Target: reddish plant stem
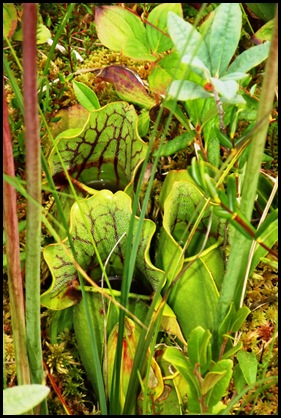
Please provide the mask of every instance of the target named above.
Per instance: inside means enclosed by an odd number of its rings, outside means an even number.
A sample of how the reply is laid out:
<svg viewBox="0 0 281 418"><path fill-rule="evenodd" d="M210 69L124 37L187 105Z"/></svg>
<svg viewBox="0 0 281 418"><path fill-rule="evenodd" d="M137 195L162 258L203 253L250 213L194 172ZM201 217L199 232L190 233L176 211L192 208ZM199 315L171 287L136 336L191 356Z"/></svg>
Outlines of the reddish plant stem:
<svg viewBox="0 0 281 418"><path fill-rule="evenodd" d="M42 384L44 376L42 361L41 333L40 314L40 270L41 248L41 149L39 130L38 104L37 97L36 39L37 27L37 3L23 3L23 86L25 137L26 161L26 170L27 190L28 194L33 200L27 199L27 205L26 250L26 263L25 278L26 300L26 317L27 345L31 377L32 383ZM39 205L33 202L37 201Z"/></svg>
<svg viewBox="0 0 281 418"><path fill-rule="evenodd" d="M23 283L21 274L20 255L20 247L18 231L18 223L16 202L17 198L15 189L8 183L4 181L3 189L4 219L4 225L6 236L6 246L9 294L15 354L18 384L30 384L30 379L26 343L26 336L25 315L24 302ZM4 144L3 151L3 165L4 173L15 178L15 170L14 165L12 143L10 127L8 117L8 109L6 101L5 92L3 87L3 140Z"/></svg>

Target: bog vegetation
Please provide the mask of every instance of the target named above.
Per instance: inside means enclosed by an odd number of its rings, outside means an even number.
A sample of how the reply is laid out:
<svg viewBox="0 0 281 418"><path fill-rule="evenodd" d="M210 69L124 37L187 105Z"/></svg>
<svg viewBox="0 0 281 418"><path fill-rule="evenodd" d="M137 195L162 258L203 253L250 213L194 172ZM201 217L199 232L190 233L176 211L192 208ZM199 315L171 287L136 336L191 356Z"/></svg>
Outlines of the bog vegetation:
<svg viewBox="0 0 281 418"><path fill-rule="evenodd" d="M277 73L277 4L196 3L26 4L4 3L4 231L4 410L5 414L149 414L275 414L277 410L277 201L277 110L276 95Z"/></svg>

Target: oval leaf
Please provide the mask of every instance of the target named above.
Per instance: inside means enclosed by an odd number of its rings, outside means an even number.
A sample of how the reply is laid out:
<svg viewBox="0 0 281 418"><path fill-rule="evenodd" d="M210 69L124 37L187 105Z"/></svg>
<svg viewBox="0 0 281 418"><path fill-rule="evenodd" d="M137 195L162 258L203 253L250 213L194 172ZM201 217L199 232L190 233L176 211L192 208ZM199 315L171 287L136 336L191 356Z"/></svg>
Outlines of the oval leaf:
<svg viewBox="0 0 281 418"><path fill-rule="evenodd" d="M229 67L227 71L228 74L238 72L247 73L251 69L258 65L268 57L270 45L270 42L265 42L264 44L258 45L246 50L239 55L233 62Z"/></svg>
<svg viewBox="0 0 281 418"><path fill-rule="evenodd" d="M9 388L3 390L3 415L19 415L24 414L28 412L39 404L49 395L50 389L44 385L34 384L24 385L16 386Z"/></svg>
<svg viewBox="0 0 281 418"><path fill-rule="evenodd" d="M36 37L36 42L37 44L41 44L45 43L46 41L52 37L50 30L44 25L42 23L38 23Z"/></svg>
<svg viewBox="0 0 281 418"><path fill-rule="evenodd" d="M75 95L79 103L85 108L89 111L92 111L100 108L99 100L98 99L94 91L84 84L80 82L74 81L73 82L73 86Z"/></svg>
<svg viewBox="0 0 281 418"><path fill-rule="evenodd" d="M218 78L225 71L235 52L239 42L242 24L242 15L239 3L221 3L214 11L215 15L211 25L210 33L208 41L211 61L212 73L213 76Z"/></svg>
<svg viewBox="0 0 281 418"><path fill-rule="evenodd" d="M200 325L191 332L190 337L188 344L188 356L190 360L194 367L196 367L196 364L200 364L200 368L202 376L205 372L204 369L208 368L211 360L211 346L210 341L212 337L211 332L202 328Z"/></svg>
<svg viewBox="0 0 281 418"><path fill-rule="evenodd" d="M181 57L188 54L192 56L196 56L210 69L210 61L209 52L201 34L195 29L195 27L188 22L185 21L174 13L169 11L168 16L168 31L173 41L175 47Z"/></svg>
<svg viewBox="0 0 281 418"><path fill-rule="evenodd" d="M252 385L256 382L258 365L256 354L253 352L247 352L242 350L237 353L237 358L242 372L245 380L248 385Z"/></svg>
<svg viewBox="0 0 281 418"><path fill-rule="evenodd" d="M118 51L127 56L138 59L153 61L157 58L151 55L147 45L145 28L140 18L133 13L123 8L124 7L103 5L95 8L95 21L98 37L103 45L114 51Z"/></svg>
<svg viewBox="0 0 281 418"><path fill-rule="evenodd" d="M171 11L178 15L178 16L182 17L182 10L181 3L162 3L155 7L149 14L147 21L153 25L146 24L146 31L147 37L151 50L158 53L164 52L171 48L172 48L173 44L167 32L167 20L168 12ZM167 36L164 36L166 32Z"/></svg>

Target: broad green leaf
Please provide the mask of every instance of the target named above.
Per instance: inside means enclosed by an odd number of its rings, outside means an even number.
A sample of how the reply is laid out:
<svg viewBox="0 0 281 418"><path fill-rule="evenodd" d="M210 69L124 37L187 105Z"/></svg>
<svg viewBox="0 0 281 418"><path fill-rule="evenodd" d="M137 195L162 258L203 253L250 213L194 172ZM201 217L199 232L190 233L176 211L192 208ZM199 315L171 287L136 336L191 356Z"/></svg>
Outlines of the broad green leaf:
<svg viewBox="0 0 281 418"><path fill-rule="evenodd" d="M254 384L256 382L257 374L258 363L255 352L250 352L242 351L242 350L237 353L237 359L244 377L247 384L250 385Z"/></svg>
<svg viewBox="0 0 281 418"><path fill-rule="evenodd" d="M94 91L84 84L80 82L74 81L73 82L74 92L77 99L80 104L89 111L92 111L100 108L100 107L99 101Z"/></svg>
<svg viewBox="0 0 281 418"><path fill-rule="evenodd" d="M87 123L82 131L78 136L67 133L61 133L57 140L57 149L61 156L70 176L79 182L95 189L99 188L108 187L114 190L123 189L132 181L140 163L144 160L147 150L147 145L140 138L137 131L137 115L133 107L124 102L115 102L109 104L102 108L91 112ZM63 168L55 147L51 152L48 160L51 174L54 178L57 185L67 185Z"/></svg>
<svg viewBox="0 0 281 418"><path fill-rule="evenodd" d="M164 210L164 205L167 198L172 189L173 186L175 182L180 181L187 181L193 183L191 184L195 184L192 178L187 171L188 170L173 170L173 172L168 173L163 184L159 198L159 202L162 210Z"/></svg>
<svg viewBox="0 0 281 418"><path fill-rule="evenodd" d="M160 197L160 204L164 206L163 226L159 236L157 258L156 265L167 272L169 284L177 275L178 279L169 292L168 303L176 314L185 338L189 338L190 332L198 326L208 329L212 328L220 287L224 273L224 264L221 252L218 247L222 240L217 237L225 231L220 219L214 218L211 229L217 238L210 238L207 242L205 249L197 259L197 254L200 249L205 238L204 230L209 220L209 211L205 211L197 230L190 242L185 255L182 249L189 236L191 227L199 216L198 205L203 202L201 191L192 181L188 180L189 174L185 174L187 180L174 181L179 178L175 173L170 172L165 180ZM184 259L188 254L193 256ZM185 230L189 224L189 231ZM180 175L183 179L184 173Z"/></svg>
<svg viewBox="0 0 281 418"><path fill-rule="evenodd" d="M64 137L70 138L74 138L78 136L83 133L84 127L78 127L76 128L71 128L64 131L56 137L56 142L57 142L62 138L66 138ZM88 119L87 122L89 119L88 117Z"/></svg>
<svg viewBox="0 0 281 418"><path fill-rule="evenodd" d="M233 370L233 361L229 359L221 360L214 365L210 371L211 375L211 378L207 385L205 389L209 388L205 398L205 402L208 407L209 412L226 394L229 387L229 383L232 376Z"/></svg>
<svg viewBox="0 0 281 418"><path fill-rule="evenodd" d="M140 40L136 39L127 39L127 40L124 47L121 51L124 55L140 61L150 61L152 62L157 60L157 57L147 52L147 43L143 44Z"/></svg>
<svg viewBox="0 0 281 418"><path fill-rule="evenodd" d="M128 37L129 38L143 40L145 39L145 29L142 22L136 15L121 7L117 6L113 6L103 5L95 8L95 21L97 33L100 40L105 46L113 50L121 51Z"/></svg>
<svg viewBox="0 0 281 418"><path fill-rule="evenodd" d="M214 10L214 18L212 22L208 43L209 50L211 61L211 68L212 76L217 78L224 73L234 55L240 39L242 23L242 15L239 3L222 3Z"/></svg>
<svg viewBox="0 0 281 418"><path fill-rule="evenodd" d="M163 224L159 238L156 264L168 274L168 285L177 275L178 279L169 292L168 303L176 314L184 336L187 339L194 328L201 326L205 329L210 329L213 324L214 315L219 295L219 290L224 273L224 264L221 252L218 247L223 239L219 238L220 234L224 234L224 228L220 219L214 217L211 232L212 237L207 241L205 249L197 259L197 254L202 246L210 214L206 209L196 231L184 255L183 248L189 236L191 228L200 213L198 205L205 202L201 191L190 179L189 175L185 170L177 172L170 172L166 178L160 196L160 205L164 208ZM189 224L189 231L185 230Z"/></svg>
<svg viewBox="0 0 281 418"><path fill-rule="evenodd" d="M8 388L3 390L3 415L20 415L24 414L28 412L39 404L47 397L50 392L50 388L46 386L37 384L32 384L28 385L21 385Z"/></svg>
<svg viewBox="0 0 281 418"><path fill-rule="evenodd" d="M172 373L171 366L170 362L163 358L163 356L168 347L166 344L159 343L157 347L157 362L160 366L165 383L166 384L175 389L177 394L177 402L178 406L181 406L179 413L181 416L182 412L182 408L186 401L188 388L188 384L180 373ZM174 412L179 410L174 402ZM170 408L170 404L169 406L170 412L166 412L172 415L174 414ZM165 397L162 403L165 409ZM169 404L170 402L170 395L168 395ZM170 393L173 391L171 389ZM175 397L172 395L173 399Z"/></svg>
<svg viewBox="0 0 281 418"><path fill-rule="evenodd" d="M232 100L236 95L238 91L239 86L237 82L233 80L229 80L223 81L223 80L211 77L211 82L214 86L218 93L223 97L228 100Z"/></svg>
<svg viewBox="0 0 281 418"><path fill-rule="evenodd" d="M162 95L162 96L166 95L167 90L169 86L172 81L172 77L164 68L158 67L157 67L161 62L160 60L160 62L156 64L155 69L154 67L148 77L149 87L152 92L160 96Z"/></svg>
<svg viewBox="0 0 281 418"><path fill-rule="evenodd" d="M147 21L153 25L146 24L146 30L147 38L150 47L153 52L159 53L164 52L172 48L173 44L167 32L167 16L169 11L173 12L182 18L182 10L181 3L161 3L153 9L149 14ZM164 35L163 32L167 34L167 36Z"/></svg>
<svg viewBox="0 0 281 418"><path fill-rule="evenodd" d="M227 74L238 72L246 73L258 65L262 62L268 57L270 45L270 42L266 42L262 44L255 46L246 50L236 57L232 64L231 64L227 70Z"/></svg>
<svg viewBox="0 0 281 418"><path fill-rule="evenodd" d="M202 328L203 327L199 326L192 330L188 342L188 356L190 361L193 366L199 365L202 376L206 371L210 364L211 358L211 346L210 341L212 337L211 332Z"/></svg>
<svg viewBox="0 0 281 418"><path fill-rule="evenodd" d="M70 231L75 251L77 262L96 283L101 279L101 271L93 244L93 240L103 264L110 257L108 276L122 276L126 246L126 237L124 236L128 231L131 218L131 198L125 193L120 191L114 194L108 190L103 190L87 199L82 199L71 207L70 222ZM66 308L79 302L81 298L77 280L77 271L70 258L66 253L62 244L49 244L44 250L44 257L52 274L53 280L50 289L41 296L41 304L54 310L58 310ZM144 220L141 239L135 269L135 279L151 290L156 289L163 272L151 264L149 254L149 246L156 227L152 221ZM67 238L63 241L66 247L70 252L70 245ZM135 217L134 232L137 228L138 217Z"/></svg>
<svg viewBox="0 0 281 418"><path fill-rule="evenodd" d="M212 94L208 92L201 86L193 82L185 80L175 80L177 81L173 81L168 90L167 94L171 97L181 101L191 100L205 98L213 97L213 94Z"/></svg>
<svg viewBox="0 0 281 418"><path fill-rule="evenodd" d="M13 35L16 29L17 25L17 12L14 4L12 3L3 3L3 33L4 37L11 38Z"/></svg>
<svg viewBox="0 0 281 418"><path fill-rule="evenodd" d="M64 194L60 198L66 219L68 218L70 209L75 200L64 171L64 166L67 171L76 190L78 197L84 197L85 193L92 195L95 191L104 188L114 191L126 189L130 195L134 194L129 190L139 166L144 159L147 151L147 144L142 141L137 132L137 115L134 107L124 102L113 102L102 108L88 113L84 108L79 121L80 109L74 112L75 118L71 123L82 127L60 132L56 139L57 146L53 147L48 159L51 174L55 183ZM55 205L52 211L56 219L61 223L61 218ZM58 232L62 238L66 237L64 229L60 228ZM67 125L61 121L57 124Z"/></svg>
<svg viewBox="0 0 281 418"><path fill-rule="evenodd" d="M204 63L206 67L210 68L210 59L209 52L205 43L200 33L190 23L185 21L174 13L169 11L168 16L168 31L171 37L175 47L181 57L185 55L196 56Z"/></svg>
<svg viewBox="0 0 281 418"><path fill-rule="evenodd" d="M127 56L137 59L153 61L157 58L151 55L147 44L146 33L145 28L140 18L133 13L119 6L104 5L95 8L95 21L98 37L103 45L112 50L120 52Z"/></svg>
<svg viewBox="0 0 281 418"><path fill-rule="evenodd" d="M116 90L118 95L122 100L131 102L138 105L142 107L149 108L153 107L156 103L155 99L149 96L145 87L143 83L138 74L127 68L121 66L115 65L111 65L104 68L99 72L97 76L103 80L114 84Z"/></svg>
<svg viewBox="0 0 281 418"><path fill-rule="evenodd" d="M223 103L240 105L245 104L245 101L242 95L236 94L233 98L229 99L226 97L222 96L221 99L221 100Z"/></svg>

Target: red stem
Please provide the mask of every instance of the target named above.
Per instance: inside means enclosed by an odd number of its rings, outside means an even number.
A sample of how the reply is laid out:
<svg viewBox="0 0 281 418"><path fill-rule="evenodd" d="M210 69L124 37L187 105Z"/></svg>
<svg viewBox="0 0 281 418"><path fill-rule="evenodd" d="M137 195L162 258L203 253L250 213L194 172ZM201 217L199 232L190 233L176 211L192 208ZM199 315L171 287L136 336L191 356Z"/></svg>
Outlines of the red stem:
<svg viewBox="0 0 281 418"><path fill-rule="evenodd" d="M18 383L21 384L30 384L30 379L26 346L26 338L25 315L23 286L23 282L21 274L20 255L20 245L18 231L17 207L16 202L17 200L16 189L4 180L3 190L4 200L3 198L4 212L4 225L6 236L6 246L9 292L14 343ZM3 169L4 173L11 177L15 177L15 172L11 134L8 116L8 109L5 94L5 90L3 87Z"/></svg>

